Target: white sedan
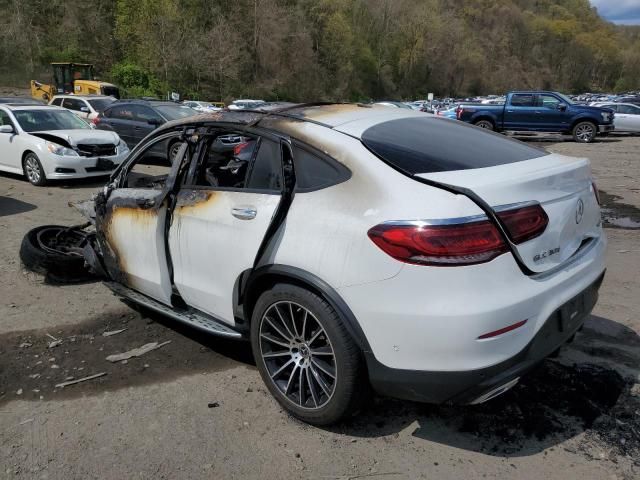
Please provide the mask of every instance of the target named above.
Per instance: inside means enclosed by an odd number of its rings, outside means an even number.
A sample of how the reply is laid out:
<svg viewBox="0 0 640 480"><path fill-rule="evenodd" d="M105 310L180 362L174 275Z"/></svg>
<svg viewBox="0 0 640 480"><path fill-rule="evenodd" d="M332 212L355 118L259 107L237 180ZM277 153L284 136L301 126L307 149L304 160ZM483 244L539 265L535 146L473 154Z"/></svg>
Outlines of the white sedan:
<svg viewBox="0 0 640 480"><path fill-rule="evenodd" d="M614 119L615 131L618 132L640 132L640 107L629 103L615 103L607 102L609 103L600 102L595 104L597 106L612 109L615 113Z"/></svg>
<svg viewBox="0 0 640 480"><path fill-rule="evenodd" d="M125 158L129 152L128 147L115 132L96 130L66 109L54 106L46 106L3 104L0 107L0 171L24 174L33 185L42 186L52 179L66 179L90 177L110 174Z"/></svg>

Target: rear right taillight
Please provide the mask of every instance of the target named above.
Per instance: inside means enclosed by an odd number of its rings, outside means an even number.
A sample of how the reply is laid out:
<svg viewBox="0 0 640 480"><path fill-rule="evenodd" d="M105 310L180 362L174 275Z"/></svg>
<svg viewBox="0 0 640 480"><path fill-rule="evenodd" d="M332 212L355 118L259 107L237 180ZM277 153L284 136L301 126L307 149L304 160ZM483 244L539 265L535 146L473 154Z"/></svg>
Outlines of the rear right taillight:
<svg viewBox="0 0 640 480"><path fill-rule="evenodd" d="M384 223L371 228L368 232L369 238L388 255L402 262L422 265L449 266L470 265L487 262L508 250L498 231L488 219L476 222L459 224L441 225L404 224Z"/></svg>
<svg viewBox="0 0 640 480"><path fill-rule="evenodd" d="M487 262L508 251L508 247L494 223L486 218L481 220L466 222L453 219L444 224L432 224L428 221L402 222L386 222L375 226L368 231L369 238L383 251L397 260L407 263L423 265L444 266L472 265ZM544 232L548 224L548 216L539 203L500 211L496 214L501 220L512 243L519 244L535 238Z"/></svg>
<svg viewBox="0 0 640 480"><path fill-rule="evenodd" d="M545 211L539 204L502 211L497 214L504 224L512 242L516 244L520 244L539 236L544 232L548 224L548 217Z"/></svg>

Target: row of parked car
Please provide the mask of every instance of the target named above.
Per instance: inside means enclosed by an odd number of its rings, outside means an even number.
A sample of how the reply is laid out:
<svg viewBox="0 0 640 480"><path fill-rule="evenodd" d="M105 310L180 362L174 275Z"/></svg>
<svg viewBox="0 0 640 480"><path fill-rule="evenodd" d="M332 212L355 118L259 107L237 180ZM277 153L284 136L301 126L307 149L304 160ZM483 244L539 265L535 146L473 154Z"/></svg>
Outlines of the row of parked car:
<svg viewBox="0 0 640 480"><path fill-rule="evenodd" d="M224 104L189 100L180 103L150 99L132 99L118 100L108 96L56 95L47 106L27 99L0 99L0 148L4 155L0 156L0 170L23 174L35 185L44 185L49 179L67 179L103 175L112 171L141 140L163 124L203 113L220 111ZM440 110L422 103L420 110L473 124L479 127L499 132L512 131L557 132L572 135L576 142L591 142L599 135L606 135L612 131L627 132L640 132L640 105L610 101L584 105L558 92L511 92L503 98L496 96L486 97L482 102L438 103ZM229 110L240 110L269 108L270 104L262 100L239 99L225 107ZM416 110L418 105L392 101L382 101L375 104L392 108ZM179 143L167 144L159 155L170 160L178 153Z"/></svg>
<svg viewBox="0 0 640 480"><path fill-rule="evenodd" d="M34 100L16 97L0 98L0 170L25 175L32 184L39 186L45 185L48 180L81 178L108 174L122 162L132 148L151 132L165 123L203 113L221 110L224 105L190 100L180 103L158 100L117 100L110 96L90 95L86 96L70 95L58 95L53 97L48 105ZM238 100L226 107L231 110L258 108L266 103L261 100ZM172 159L176 154L179 146L176 142L165 145L166 151L158 152L158 156Z"/></svg>

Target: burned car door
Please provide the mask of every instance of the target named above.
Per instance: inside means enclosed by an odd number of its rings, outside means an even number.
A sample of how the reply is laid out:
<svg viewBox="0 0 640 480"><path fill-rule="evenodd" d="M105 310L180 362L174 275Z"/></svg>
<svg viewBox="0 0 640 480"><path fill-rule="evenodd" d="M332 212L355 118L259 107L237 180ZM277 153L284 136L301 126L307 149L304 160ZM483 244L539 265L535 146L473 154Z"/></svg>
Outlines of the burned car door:
<svg viewBox="0 0 640 480"><path fill-rule="evenodd" d="M183 144L175 162L171 164L166 157L159 153L156 144L179 134L171 134L158 137L144 147L128 161L114 181L113 188L107 195L106 200L101 208L97 206L96 227L103 256L104 265L111 278L116 281L165 304L170 305L172 289L166 250L166 239L167 215L172 199L171 193L179 170L189 147L187 141Z"/></svg>
<svg viewBox="0 0 640 480"><path fill-rule="evenodd" d="M187 304L230 324L234 324L232 301L235 281L242 272L252 267L282 197L283 177L281 146L277 139L237 132L223 131L205 140L192 160L189 174L178 192L169 232L169 246L175 286Z"/></svg>

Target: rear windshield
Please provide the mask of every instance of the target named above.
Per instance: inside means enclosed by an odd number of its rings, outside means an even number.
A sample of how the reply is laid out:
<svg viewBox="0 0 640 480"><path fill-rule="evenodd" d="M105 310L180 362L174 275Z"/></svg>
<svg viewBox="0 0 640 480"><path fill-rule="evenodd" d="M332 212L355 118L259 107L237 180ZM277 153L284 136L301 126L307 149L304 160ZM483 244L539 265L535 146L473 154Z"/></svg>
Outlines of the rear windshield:
<svg viewBox="0 0 640 480"><path fill-rule="evenodd" d="M425 117L413 117L392 120L378 124L364 131L361 138L365 146L384 161L410 174L428 173L489 167L527 160L548 155L546 151L532 147L521 142L467 124L456 120L449 120L425 115Z"/></svg>

